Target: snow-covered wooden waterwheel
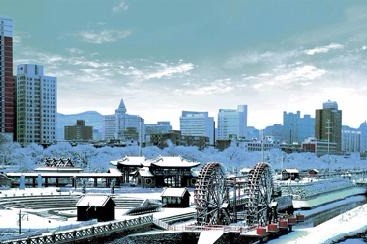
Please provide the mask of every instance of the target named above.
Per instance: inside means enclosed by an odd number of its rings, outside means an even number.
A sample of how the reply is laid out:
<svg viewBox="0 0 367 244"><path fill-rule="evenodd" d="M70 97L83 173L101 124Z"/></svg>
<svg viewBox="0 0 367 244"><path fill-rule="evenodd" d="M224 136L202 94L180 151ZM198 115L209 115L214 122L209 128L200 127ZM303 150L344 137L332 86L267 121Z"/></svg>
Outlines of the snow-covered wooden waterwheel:
<svg viewBox="0 0 367 244"><path fill-rule="evenodd" d="M231 222L230 218L229 209L229 195L228 188L225 175L221 166L219 163L208 163L202 167L200 172L194 193L194 197L196 206L197 214L197 225L226 225Z"/></svg>
<svg viewBox="0 0 367 244"><path fill-rule="evenodd" d="M270 208L270 204L272 200L273 192L273 181L270 164L265 163L261 162L256 164L254 168L250 171L248 179L248 184L244 194L248 196L248 203L246 207L246 221L249 226L255 224L265 226L269 220Z"/></svg>

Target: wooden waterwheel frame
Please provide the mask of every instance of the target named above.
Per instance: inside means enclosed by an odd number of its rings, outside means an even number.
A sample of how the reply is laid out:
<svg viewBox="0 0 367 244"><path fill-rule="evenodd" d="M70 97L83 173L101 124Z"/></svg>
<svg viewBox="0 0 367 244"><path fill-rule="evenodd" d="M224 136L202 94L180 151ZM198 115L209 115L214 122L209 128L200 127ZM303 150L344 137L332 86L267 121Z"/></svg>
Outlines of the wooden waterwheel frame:
<svg viewBox="0 0 367 244"><path fill-rule="evenodd" d="M202 167L200 172L194 193L194 198L196 206L197 214L197 225L226 225L230 224L231 220L229 210L229 192L227 184L226 179L222 166L218 163L208 163Z"/></svg>

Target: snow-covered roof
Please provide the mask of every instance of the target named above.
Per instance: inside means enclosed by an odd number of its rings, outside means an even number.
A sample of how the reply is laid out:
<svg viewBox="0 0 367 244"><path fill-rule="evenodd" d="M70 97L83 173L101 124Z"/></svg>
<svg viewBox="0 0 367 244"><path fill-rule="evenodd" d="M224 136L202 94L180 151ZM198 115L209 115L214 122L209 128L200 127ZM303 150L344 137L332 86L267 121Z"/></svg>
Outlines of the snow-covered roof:
<svg viewBox="0 0 367 244"><path fill-rule="evenodd" d="M16 172L14 173L10 172L5 174L10 178L15 177L19 177L23 176L28 177L38 177L39 174L43 177L52 177L59 178L66 177L70 177L89 178L87 177L94 178L102 178L119 177L121 176L121 172L100 173L92 173L64 172L30 172L26 173Z"/></svg>
<svg viewBox="0 0 367 244"><path fill-rule="evenodd" d="M285 169L281 172L294 173L299 173L299 170L297 169Z"/></svg>
<svg viewBox="0 0 367 244"><path fill-rule="evenodd" d="M251 168L242 168L240 171L240 173L248 173L253 169Z"/></svg>
<svg viewBox="0 0 367 244"><path fill-rule="evenodd" d="M187 188L165 188L161 195L163 197L183 197L186 192L188 192Z"/></svg>
<svg viewBox="0 0 367 244"><path fill-rule="evenodd" d="M37 167L39 168L35 168L34 171L41 172L80 172L84 170L82 168L74 167Z"/></svg>
<svg viewBox="0 0 367 244"><path fill-rule="evenodd" d="M82 206L105 206L106 204L111 198L110 196L92 195L85 195L78 201L76 205L77 207Z"/></svg>
<svg viewBox="0 0 367 244"><path fill-rule="evenodd" d="M187 161L180 157L164 157L162 156L158 158L151 162L151 164L156 166L159 167L195 167L201 164L197 162L191 162Z"/></svg>
<svg viewBox="0 0 367 244"><path fill-rule="evenodd" d="M122 165L131 166L135 166L139 167L142 166L145 161L145 157L143 156L125 156L124 158L116 160L110 161L111 163L112 164L116 166L119 164Z"/></svg>
<svg viewBox="0 0 367 244"><path fill-rule="evenodd" d="M140 168L139 171L140 176L145 177L153 177L153 174L150 172L148 167L142 167L144 168Z"/></svg>
<svg viewBox="0 0 367 244"><path fill-rule="evenodd" d="M118 175L119 173L121 175L122 174L121 171L115 168L109 168L108 172L114 174Z"/></svg>

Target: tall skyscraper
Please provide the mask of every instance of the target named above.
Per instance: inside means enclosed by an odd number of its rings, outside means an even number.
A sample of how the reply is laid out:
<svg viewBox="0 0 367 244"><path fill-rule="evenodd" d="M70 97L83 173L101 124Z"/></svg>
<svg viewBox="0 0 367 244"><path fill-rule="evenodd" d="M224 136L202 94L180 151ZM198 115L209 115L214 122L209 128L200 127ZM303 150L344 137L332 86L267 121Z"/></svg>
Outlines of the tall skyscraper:
<svg viewBox="0 0 367 244"><path fill-rule="evenodd" d="M15 82L13 76L13 47L12 20L7 18L0 17L0 134L8 137L13 140L14 135L15 131Z"/></svg>
<svg viewBox="0 0 367 244"><path fill-rule="evenodd" d="M32 143L35 143L47 146L55 142L56 140L56 90L57 90L55 77L45 76L43 72L43 66L32 64L22 64L17 66L17 100L17 140L20 144L25 145Z"/></svg>
<svg viewBox="0 0 367 244"><path fill-rule="evenodd" d="M137 115L130 115L126 113L127 111L123 99L121 99L118 107L115 111L115 115L105 115L105 140L112 139L118 139L122 141L131 140L135 140L144 142L145 133L144 124L144 119Z"/></svg>
<svg viewBox="0 0 367 244"><path fill-rule="evenodd" d="M183 111L182 110L182 114L180 118L180 127L181 135L184 136L199 136L208 137L210 145L214 145L214 120L213 118L208 116L208 112Z"/></svg>
<svg viewBox="0 0 367 244"><path fill-rule="evenodd" d="M222 139L222 140L226 139L235 138L242 138L246 137L247 119L247 105L238 105L238 109L219 109L218 118L217 132L218 134L217 139Z"/></svg>
<svg viewBox="0 0 367 244"><path fill-rule="evenodd" d="M359 127L359 131L361 132L360 139L360 151L363 152L367 152L367 121L364 121Z"/></svg>
<svg viewBox="0 0 367 244"><path fill-rule="evenodd" d="M316 109L315 136L317 140L329 143L336 143L336 151L337 153L341 152L342 138L342 111L338 110L338 106L336 102L328 100L327 102L323 103L323 109Z"/></svg>
<svg viewBox="0 0 367 244"><path fill-rule="evenodd" d="M283 136L282 141L283 141L289 144L296 143L300 144L306 139L310 137L315 137L315 119L310 116L311 115L304 115L303 119L300 115L300 110L295 113L287 112L283 112Z"/></svg>
<svg viewBox="0 0 367 244"><path fill-rule="evenodd" d="M284 137L285 141L289 144L291 144L295 142L299 142L299 127L300 115L300 111L297 111L297 113L292 113L288 112L288 113L284 111L283 114Z"/></svg>

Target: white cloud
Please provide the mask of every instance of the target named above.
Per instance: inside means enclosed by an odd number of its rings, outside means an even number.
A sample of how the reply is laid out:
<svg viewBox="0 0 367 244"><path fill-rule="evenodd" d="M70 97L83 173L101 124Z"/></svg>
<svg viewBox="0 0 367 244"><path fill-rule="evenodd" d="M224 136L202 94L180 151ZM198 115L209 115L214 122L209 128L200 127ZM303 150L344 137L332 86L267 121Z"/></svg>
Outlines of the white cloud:
<svg viewBox="0 0 367 244"><path fill-rule="evenodd" d="M219 79L221 80L216 80L210 84L209 85L197 86L191 86L185 93L189 95L202 95L206 96L216 94L224 94L229 93L233 91L234 87L230 80L231 79L225 79L223 80Z"/></svg>
<svg viewBox="0 0 367 244"><path fill-rule="evenodd" d="M175 74L181 73L185 73L193 69L194 69L194 65L191 63L185 63L174 66L169 66L165 64L162 64L163 68L163 69L156 71L151 73L145 74L143 78L146 80L151 79L158 79L166 77L170 77Z"/></svg>
<svg viewBox="0 0 367 244"><path fill-rule="evenodd" d="M71 54L81 54L84 52L80 49L76 48L67 48L66 50Z"/></svg>
<svg viewBox="0 0 367 244"><path fill-rule="evenodd" d="M321 53L326 53L330 51L330 50L339 49L343 49L344 47L344 45L336 43L330 43L329 45L317 47L316 48L304 50L304 54L305 53L308 55L312 55L310 56Z"/></svg>
<svg viewBox="0 0 367 244"><path fill-rule="evenodd" d="M362 50L366 50L367 48L367 46L363 45L361 48Z"/></svg>
<svg viewBox="0 0 367 244"><path fill-rule="evenodd" d="M326 73L326 71L324 70L311 65L307 65L300 67L296 67L296 68L284 74L281 74L273 78L275 81L289 83L287 82L298 81L296 80L301 81L313 80L320 77Z"/></svg>
<svg viewBox="0 0 367 244"><path fill-rule="evenodd" d="M115 42L121 39L128 37L132 33L128 30L104 30L99 32L95 31L83 31L77 34L82 38L82 40L90 43L99 44L111 42Z"/></svg>
<svg viewBox="0 0 367 244"><path fill-rule="evenodd" d="M112 10L114 10L112 11L116 13L118 12L127 11L128 9L128 5L123 1L122 1L117 4L119 5L114 6Z"/></svg>

